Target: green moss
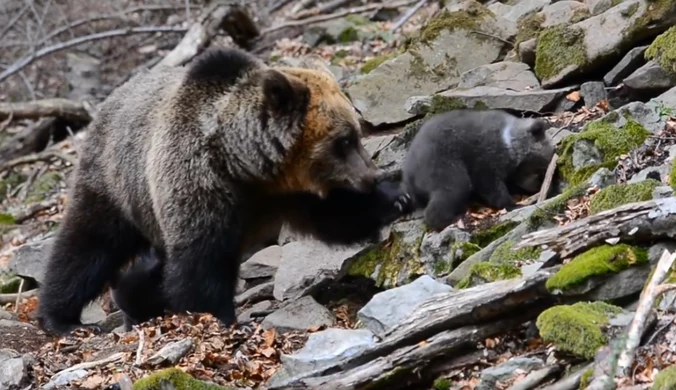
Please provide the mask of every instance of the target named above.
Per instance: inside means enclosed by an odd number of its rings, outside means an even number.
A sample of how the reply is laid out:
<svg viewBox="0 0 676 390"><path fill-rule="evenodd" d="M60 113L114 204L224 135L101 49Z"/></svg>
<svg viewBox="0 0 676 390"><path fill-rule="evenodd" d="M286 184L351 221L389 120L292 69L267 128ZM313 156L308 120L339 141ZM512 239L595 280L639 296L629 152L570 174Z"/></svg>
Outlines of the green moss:
<svg viewBox="0 0 676 390"><path fill-rule="evenodd" d="M608 342L607 338L603 333L601 328L607 324L610 316L622 312L621 308L601 302L579 302L572 305L563 305L550 308L541 313L536 322L540 334L544 340L555 344L559 350L571 353L591 360L599 348Z"/></svg>
<svg viewBox="0 0 676 390"><path fill-rule="evenodd" d="M615 166L617 157L628 152L641 145L651 133L633 119L629 118L622 128L618 129L612 122L616 116L611 116L588 123L582 132L566 137L561 143L558 163L558 169L567 182L574 185L581 183L593 175L598 169L605 167L612 170ZM573 165L573 153L576 142L582 141L592 142L602 155L602 163L592 164L576 170Z"/></svg>
<svg viewBox="0 0 676 390"><path fill-rule="evenodd" d="M434 381L433 385L433 389L436 390L449 390L451 387L452 383L449 379L445 378L438 378Z"/></svg>
<svg viewBox="0 0 676 390"><path fill-rule="evenodd" d="M604 245L593 248L573 258L569 263L562 266L560 270L547 280L546 286L549 291L562 290L578 285L590 278L619 272L633 265L643 264L649 261L646 249L633 247L625 244L613 245Z"/></svg>
<svg viewBox="0 0 676 390"><path fill-rule="evenodd" d="M673 26L665 32L657 37L646 50L645 57L648 60L653 60L660 64L661 68L671 73L676 73L676 26Z"/></svg>
<svg viewBox="0 0 676 390"><path fill-rule="evenodd" d="M520 18L517 24L517 32L516 39L517 45L522 42L526 41L530 39L538 37L538 36L543 29L542 24L545 20L544 15L537 12L533 12L521 18Z"/></svg>
<svg viewBox="0 0 676 390"><path fill-rule="evenodd" d="M455 242L451 247L449 251L450 253L451 261L450 263L451 269L454 269L468 258L482 249L481 247L473 243L469 242Z"/></svg>
<svg viewBox="0 0 676 390"><path fill-rule="evenodd" d="M174 388L182 390L223 390L230 389L229 387L225 387L207 384L193 378L188 374L177 368L170 368L158 371L150 375L135 382L133 386L133 390L160 390L171 384Z"/></svg>
<svg viewBox="0 0 676 390"><path fill-rule="evenodd" d="M365 62L363 66L360 69L360 73L364 74L368 74L379 66L386 61L395 57L397 53L390 53L390 54L378 56Z"/></svg>
<svg viewBox="0 0 676 390"><path fill-rule="evenodd" d="M345 19L351 23L357 26L361 26L369 24L369 20L363 15L357 14L346 15Z"/></svg>
<svg viewBox="0 0 676 390"><path fill-rule="evenodd" d="M450 12L445 10L425 24L421 30L420 34L419 41L423 43L429 43L438 37L441 31L452 31L456 29L471 30L479 30L481 26L481 22L487 18L494 18L495 16L490 10L477 2L472 2L470 6L465 10Z"/></svg>
<svg viewBox="0 0 676 390"><path fill-rule="evenodd" d="M547 80L554 77L565 68L571 65L582 66L587 63L586 51L584 44L584 32L582 29L572 26L561 25L545 29L539 36L538 42L536 50L537 54L534 70L537 76L541 80Z"/></svg>
<svg viewBox="0 0 676 390"><path fill-rule="evenodd" d="M676 366L671 366L662 370L656 375L653 383L652 390L670 390L676 388Z"/></svg>
<svg viewBox="0 0 676 390"><path fill-rule="evenodd" d="M631 184L625 183L611 185L601 190L591 198L590 207L590 215L606 210L612 209L628 203L645 201L653 199L652 193L654 189L662 184L658 180L648 179L640 182Z"/></svg>
<svg viewBox="0 0 676 390"><path fill-rule="evenodd" d="M582 375L580 379L580 381L579 390L583 390L587 388L587 387L590 383L593 377L593 369L587 369Z"/></svg>
<svg viewBox="0 0 676 390"><path fill-rule="evenodd" d="M494 241L508 233L516 227L518 223L514 221L506 221L501 223L496 224L490 228L473 233L470 242L478 246L479 247L484 248Z"/></svg>
<svg viewBox="0 0 676 390"><path fill-rule="evenodd" d="M578 198L584 195L589 187L588 183L581 183L581 184L567 188L564 192L548 203L534 211L528 219L527 222L529 229L537 229L547 222L553 221L555 216L561 213L565 210L567 205L570 200Z"/></svg>
<svg viewBox="0 0 676 390"><path fill-rule="evenodd" d="M15 277L10 277L4 280L0 277L0 293L4 294L17 293L21 284L21 278L14 276Z"/></svg>
<svg viewBox="0 0 676 390"><path fill-rule="evenodd" d="M487 283L496 281L509 279L521 276L521 270L516 266L509 264L501 264L486 262L480 262L475 264L471 267L467 276L456 285L456 288L462 289L470 287L482 282Z"/></svg>
<svg viewBox="0 0 676 390"><path fill-rule="evenodd" d="M13 216L9 214L4 213L0 213L0 225L14 225L17 223L16 222Z"/></svg>
<svg viewBox="0 0 676 390"><path fill-rule="evenodd" d="M351 26L344 29L338 34L337 38L338 42L343 43L347 43L359 40L359 31L354 27Z"/></svg>
<svg viewBox="0 0 676 390"><path fill-rule="evenodd" d="M53 172L48 172L38 178L33 185L31 190L28 195L26 199L26 203L30 203L37 202L44 200L47 195L52 192L57 187L61 180L61 176L58 172L52 171Z"/></svg>
<svg viewBox="0 0 676 390"><path fill-rule="evenodd" d="M463 109L467 108L464 104L459 98L453 97L448 97L440 95L433 95L431 101L430 106L428 110L428 114L432 115L458 109Z"/></svg>
<svg viewBox="0 0 676 390"><path fill-rule="evenodd" d="M490 257L489 261L496 263L506 263L511 264L531 260L535 260L540 257L542 250L538 247L527 247L516 250L512 250L512 247L517 243L513 241L508 240L498 246Z"/></svg>
<svg viewBox="0 0 676 390"><path fill-rule="evenodd" d="M672 165L669 176L669 183L672 188L676 190L676 160L675 158L672 162Z"/></svg>
<svg viewBox="0 0 676 390"><path fill-rule="evenodd" d="M622 0L611 0L611 7L614 7L622 3L624 1Z"/></svg>

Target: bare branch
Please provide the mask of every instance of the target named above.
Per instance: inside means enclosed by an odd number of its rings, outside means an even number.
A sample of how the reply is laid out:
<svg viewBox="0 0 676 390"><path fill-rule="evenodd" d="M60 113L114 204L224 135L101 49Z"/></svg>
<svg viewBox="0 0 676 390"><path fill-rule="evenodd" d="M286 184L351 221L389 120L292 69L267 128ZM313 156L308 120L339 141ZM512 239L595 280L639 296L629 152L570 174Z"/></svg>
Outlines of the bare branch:
<svg viewBox="0 0 676 390"><path fill-rule="evenodd" d="M92 119L84 107L82 103L62 98L54 98L52 99L46 99L29 102L11 103L0 103L0 119L5 119L11 115L14 119L36 119L49 116L60 117L75 120L80 120L89 121Z"/></svg>
<svg viewBox="0 0 676 390"><path fill-rule="evenodd" d="M53 158L56 158L75 166L76 162L73 158L63 153L53 150L46 150L39 153L35 153L30 155L19 157L13 160L11 160L1 166L0 167L0 172L9 169L16 167L21 165L30 164L41 161L47 161Z"/></svg>
<svg viewBox="0 0 676 390"><path fill-rule="evenodd" d="M549 191L553 178L555 172L558 159L559 156L555 153L552 158L546 171L545 176L538 195L537 203L540 203L546 200L547 194Z"/></svg>
<svg viewBox="0 0 676 390"><path fill-rule="evenodd" d="M6 33L12 29L12 28L21 17L28 11L29 7L29 5L25 5L21 10L0 32L0 39L2 39Z"/></svg>
<svg viewBox="0 0 676 390"><path fill-rule="evenodd" d="M30 55L19 60L13 64L0 74L0 83L10 76L18 72L38 59L45 56L73 47L89 42L120 36L142 33L186 32L186 28L163 26L148 26L146 27L132 27L107 31L80 37L61 43L46 47L39 50Z"/></svg>
<svg viewBox="0 0 676 390"><path fill-rule="evenodd" d="M421 0L413 7L401 18L400 18L390 30L392 32L394 32L403 26L411 17L417 13L419 9L423 7L428 0Z"/></svg>

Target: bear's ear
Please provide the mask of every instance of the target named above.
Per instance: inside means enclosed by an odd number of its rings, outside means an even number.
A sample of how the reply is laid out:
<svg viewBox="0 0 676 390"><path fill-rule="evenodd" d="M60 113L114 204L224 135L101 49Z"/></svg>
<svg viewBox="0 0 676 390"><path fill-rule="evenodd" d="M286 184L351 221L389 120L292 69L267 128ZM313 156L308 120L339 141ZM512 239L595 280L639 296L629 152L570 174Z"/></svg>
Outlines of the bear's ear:
<svg viewBox="0 0 676 390"><path fill-rule="evenodd" d="M301 80L295 77L286 75L274 69L268 69L264 74L262 83L263 93L266 104L271 110L280 114L290 114L295 111L307 109L310 99L310 90Z"/></svg>
<svg viewBox="0 0 676 390"><path fill-rule="evenodd" d="M539 119L534 119L531 125L529 130L532 135L536 137L540 137L544 136L546 131L550 126L549 122L543 119L537 118Z"/></svg>
<svg viewBox="0 0 676 390"><path fill-rule="evenodd" d="M334 73L330 70L325 60L320 56L316 54L310 54L303 57L302 58L298 65L299 68L303 68L322 72L328 75L334 80L336 80Z"/></svg>

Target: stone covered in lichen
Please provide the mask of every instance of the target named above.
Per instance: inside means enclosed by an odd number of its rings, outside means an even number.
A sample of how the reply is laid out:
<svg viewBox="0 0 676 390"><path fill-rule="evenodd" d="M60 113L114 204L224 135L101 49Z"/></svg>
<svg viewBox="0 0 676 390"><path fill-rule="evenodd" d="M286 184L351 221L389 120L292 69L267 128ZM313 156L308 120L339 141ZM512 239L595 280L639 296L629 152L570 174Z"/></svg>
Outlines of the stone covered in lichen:
<svg viewBox="0 0 676 390"><path fill-rule="evenodd" d="M479 247L484 248L494 241L508 233L516 227L518 223L514 221L504 221L506 222L499 223L489 228L475 232L472 235L470 242L477 245Z"/></svg>
<svg viewBox="0 0 676 390"><path fill-rule="evenodd" d="M672 165L669 176L669 183L672 188L676 190L676 158L672 161Z"/></svg>
<svg viewBox="0 0 676 390"><path fill-rule="evenodd" d="M347 270L348 275L365 277L373 279L378 287L391 288L406 283L425 273L420 261L420 247L425 233L419 229L408 228L417 221L407 221L394 226L389 239L385 242L374 246L361 255L351 263Z"/></svg>
<svg viewBox="0 0 676 390"><path fill-rule="evenodd" d="M561 143L558 164L559 171L568 183L574 185L581 183L589 178L599 169L603 167L613 170L617 163L616 158L628 152L641 145L651 133L631 118L627 116L625 124L619 127L612 123L617 122L620 114L612 113L605 117L587 124L582 132L566 137ZM574 167L573 162L573 154L577 142L591 142L600 153L603 160L599 163L593 163L580 167Z"/></svg>
<svg viewBox="0 0 676 390"><path fill-rule="evenodd" d="M542 25L545 21L545 18L543 14L537 12L533 12L520 18L517 24L517 30L516 45L527 40L538 37L538 36L543 29Z"/></svg>
<svg viewBox="0 0 676 390"><path fill-rule="evenodd" d="M656 28L664 28L665 23L673 20L673 15L676 10L676 1L672 0L648 0L647 7L639 17L627 28L623 31L623 35L629 39L636 41L652 36ZM625 17L633 16L639 7L628 7ZM633 13L629 12L633 9Z"/></svg>
<svg viewBox="0 0 676 390"><path fill-rule="evenodd" d="M553 217L564 211L569 201L580 197L584 195L589 187L588 183L582 183L578 185L570 187L561 194L551 201L534 211L528 219L527 222L529 229L533 230L539 228L545 223L553 221Z"/></svg>
<svg viewBox="0 0 676 390"><path fill-rule="evenodd" d="M521 276L521 269L511 264L501 263L481 262L472 265L468 274L464 279L457 283L456 288L463 289L482 284L502 280L510 279Z"/></svg>
<svg viewBox="0 0 676 390"><path fill-rule="evenodd" d="M593 378L593 369L587 369L581 376L580 380L580 384L578 388L579 390L583 390L587 388L587 387L590 383L592 378Z"/></svg>
<svg viewBox="0 0 676 390"><path fill-rule="evenodd" d="M587 61L586 50L584 44L584 31L578 27L561 25L548 28L542 31L539 36L536 51L537 55L534 70L537 77L541 80L548 80L556 76L567 67L571 65L578 67L584 65Z"/></svg>
<svg viewBox="0 0 676 390"><path fill-rule="evenodd" d="M375 57L365 62L363 66L360 69L360 73L364 74L368 74L379 66L386 61L390 59L395 57L398 53L394 52L392 53Z"/></svg>
<svg viewBox="0 0 676 390"><path fill-rule="evenodd" d="M645 59L652 60L660 64L661 68L671 73L676 73L676 26L674 26L656 38L653 42L647 49L645 53Z"/></svg>
<svg viewBox="0 0 676 390"><path fill-rule="evenodd" d="M479 245L471 242L455 242L450 249L450 270L454 269L460 264L468 258L482 249Z"/></svg>
<svg viewBox="0 0 676 390"><path fill-rule="evenodd" d="M17 293L21 284L21 278L17 276L9 275L4 276L0 276L0 293L5 294L13 293Z"/></svg>
<svg viewBox="0 0 676 390"><path fill-rule="evenodd" d="M159 390L167 388L173 388L177 390L228 390L232 388L224 387L205 383L195 379L188 374L177 368L170 368L158 371L150 375L135 382L133 386L133 390Z"/></svg>
<svg viewBox="0 0 676 390"><path fill-rule="evenodd" d="M655 376L652 388L652 390L671 390L676 388L676 366L671 366L662 370Z"/></svg>
<svg viewBox="0 0 676 390"><path fill-rule="evenodd" d="M457 29L468 30L481 30L481 22L489 18L494 18L495 16L488 8L477 2L469 2L467 9L451 12L445 10L436 16L423 26L420 32L419 41L422 43L427 43L437 38L442 31L452 31Z"/></svg>
<svg viewBox="0 0 676 390"><path fill-rule="evenodd" d="M607 338L602 329L608 322L610 317L621 312L622 308L601 302L579 302L572 305L561 305L550 308L541 313L536 322L538 329L543 340L553 343L559 350L571 353L589 359L593 358L597 350L608 342Z"/></svg>
<svg viewBox="0 0 676 390"><path fill-rule="evenodd" d="M602 189L591 198L590 207L590 214L595 214L602 211L612 209L628 203L638 202L650 200L653 198L652 194L654 189L662 184L658 180L648 179L637 183L627 184L629 183L614 184Z"/></svg>
<svg viewBox="0 0 676 390"><path fill-rule="evenodd" d="M562 291L580 284L592 277L596 277L619 272L633 265L640 265L648 262L648 255L645 249L633 247L625 244L617 245L604 245L593 248L577 256L567 264L563 265L559 271L547 280L546 286L549 291L553 291L557 290Z"/></svg>
<svg viewBox="0 0 676 390"><path fill-rule="evenodd" d="M528 261L537 260L540 256L542 252L541 248L537 247L527 247L516 250L511 250L516 243L515 241L508 240L498 246L489 258L489 261L495 263L507 263L509 264L520 263Z"/></svg>

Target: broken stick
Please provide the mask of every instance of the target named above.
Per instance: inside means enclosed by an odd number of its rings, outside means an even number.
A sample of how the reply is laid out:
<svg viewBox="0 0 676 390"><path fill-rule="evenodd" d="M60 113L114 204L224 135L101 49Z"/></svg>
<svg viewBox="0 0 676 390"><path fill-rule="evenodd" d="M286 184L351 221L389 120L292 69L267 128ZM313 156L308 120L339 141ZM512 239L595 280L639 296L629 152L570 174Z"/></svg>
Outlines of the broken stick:
<svg viewBox="0 0 676 390"><path fill-rule="evenodd" d="M557 161L559 156L555 153L552 158L547 169L536 203L540 203L546 200L547 194L551 186L554 174L556 170Z"/></svg>

